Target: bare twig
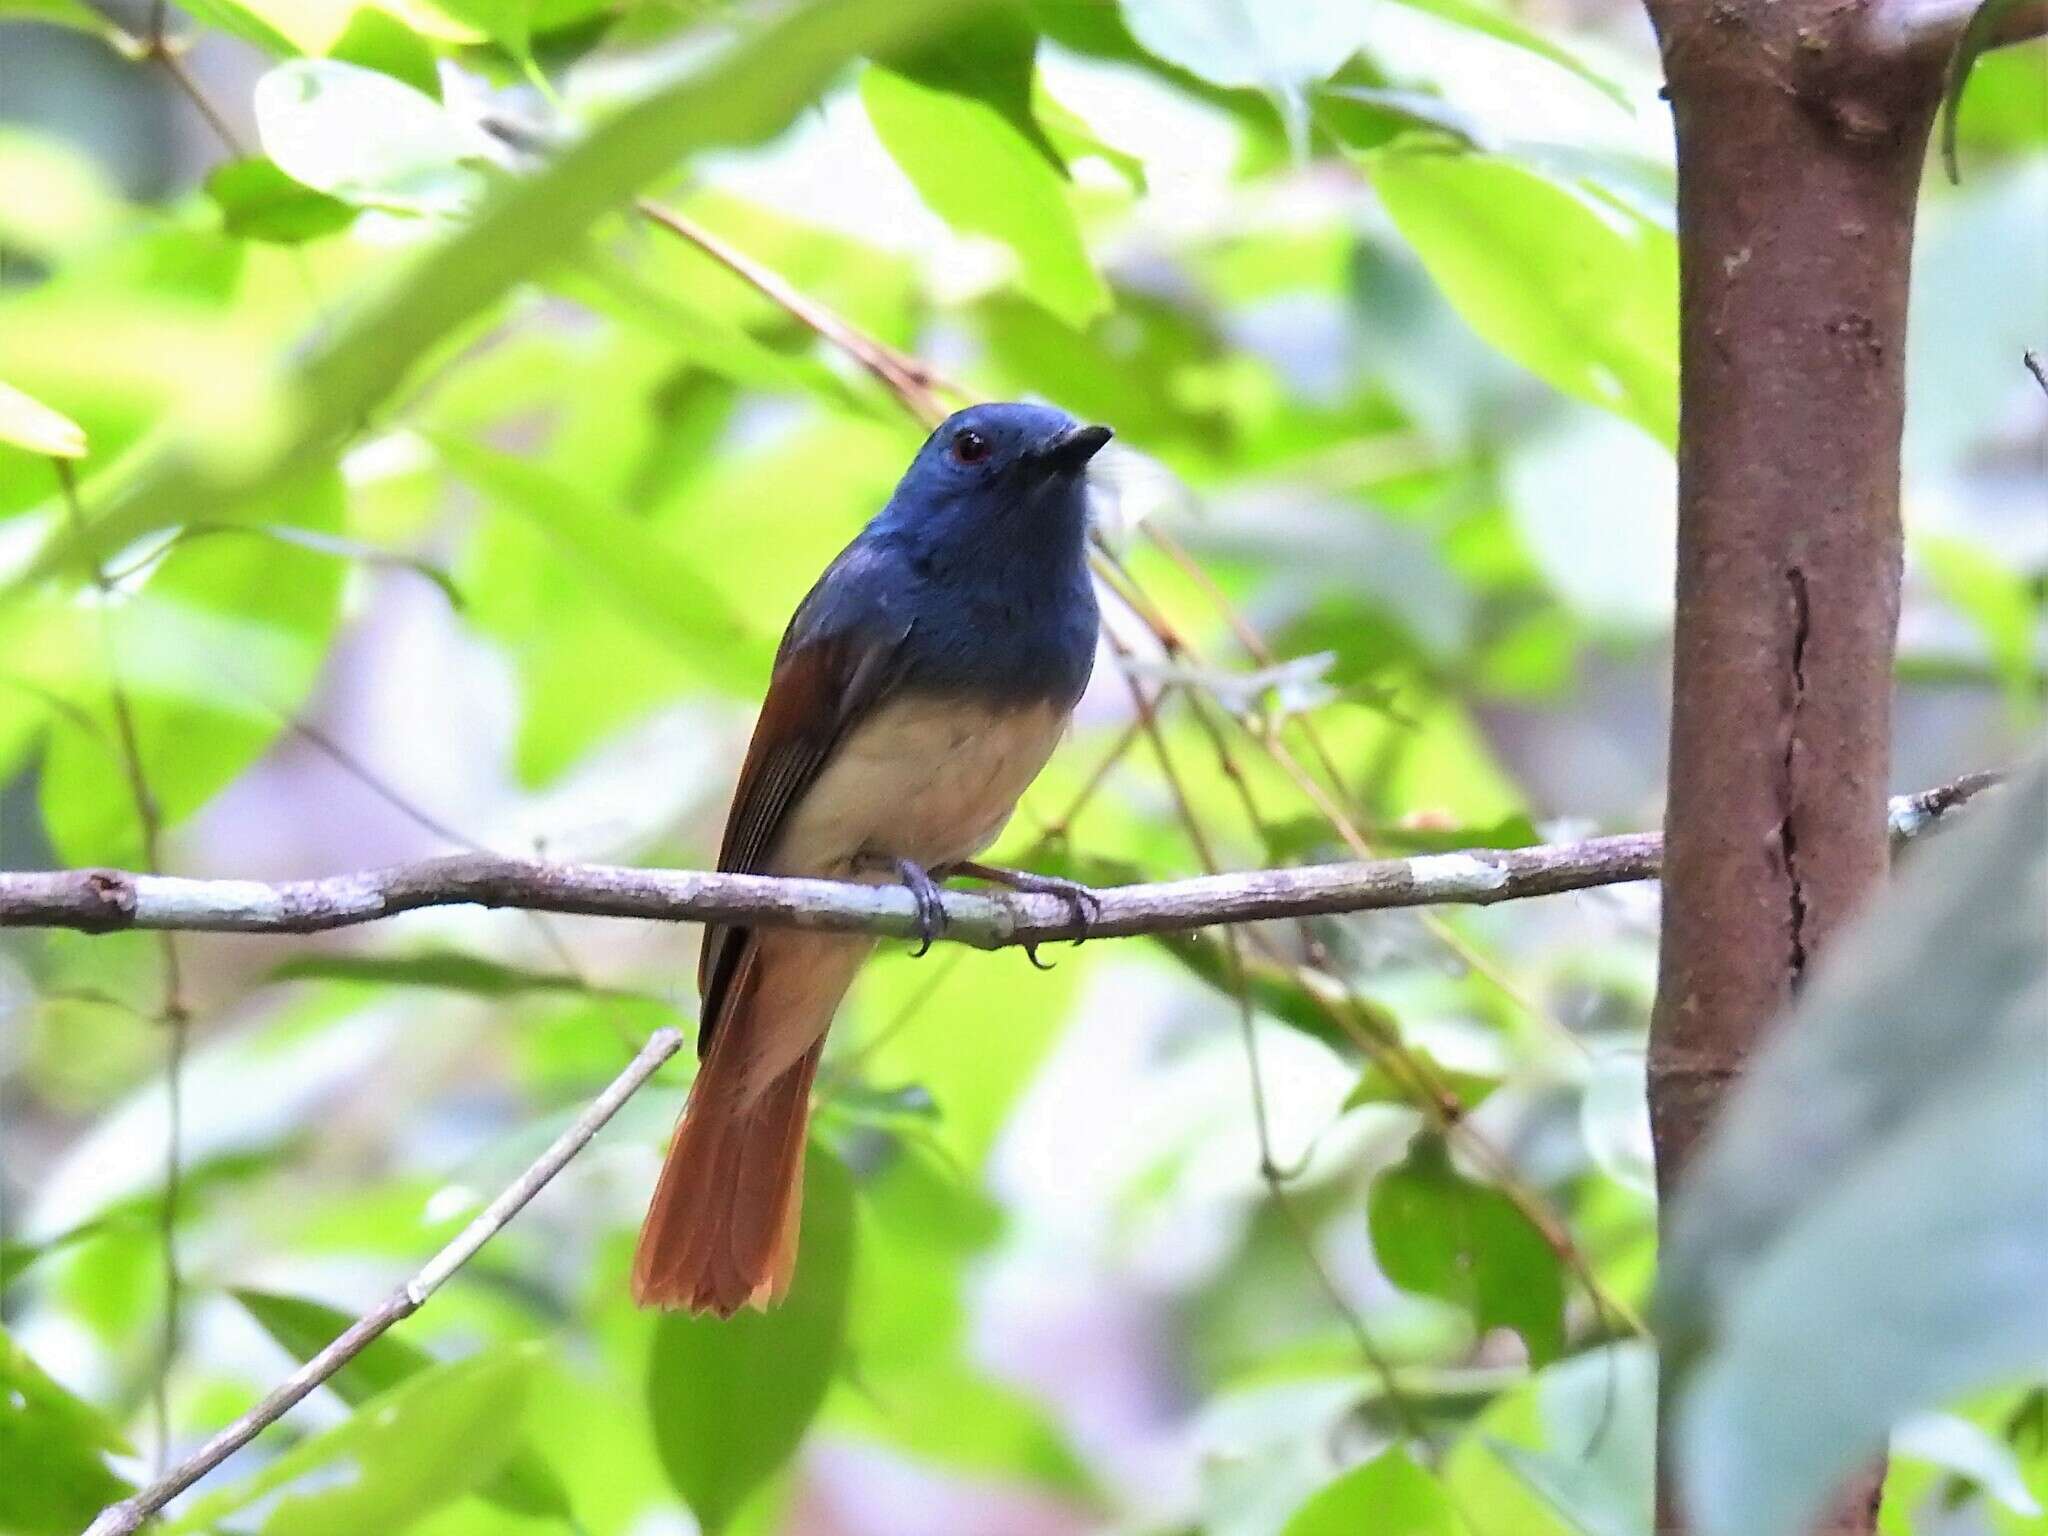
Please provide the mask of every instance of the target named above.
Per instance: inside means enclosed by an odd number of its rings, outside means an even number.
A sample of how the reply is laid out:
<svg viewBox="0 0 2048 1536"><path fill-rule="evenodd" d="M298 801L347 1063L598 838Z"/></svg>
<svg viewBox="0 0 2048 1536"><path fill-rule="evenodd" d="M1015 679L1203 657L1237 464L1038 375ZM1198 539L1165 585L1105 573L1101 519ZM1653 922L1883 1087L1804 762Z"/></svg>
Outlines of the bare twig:
<svg viewBox="0 0 2048 1536"><path fill-rule="evenodd" d="M2023 364L2044 392L2048 395L2048 368L2044 368L2040 354L2030 349L2023 353Z"/></svg>
<svg viewBox="0 0 2048 1536"><path fill-rule="evenodd" d="M584 1148L634 1092L682 1046L683 1036L674 1029L656 1030L631 1063L511 1186L495 1199L417 1273L177 1467L137 1493L103 1510L85 1536L128 1536L185 1489L226 1460L352 1360L394 1324L418 1310L439 1287L515 1217L554 1176Z"/></svg>
<svg viewBox="0 0 2048 1536"><path fill-rule="evenodd" d="M917 935L916 903L903 888L826 880L549 862L484 855L456 856L303 881L205 880L108 870L0 872L0 927L44 927L96 932L133 929L289 934L348 927L427 907L465 905L671 921L728 922L907 938ZM1630 833L1571 843L1250 871L1103 889L1101 914L1087 925L1088 938L1170 933L1234 923L1433 905L1481 905L1658 878L1662 854L1658 833ZM1058 896L949 890L943 896L949 938L985 949L1084 937L1068 902ZM1892 803L1894 834L1911 837L1994 780L1987 774Z"/></svg>
<svg viewBox="0 0 2048 1536"><path fill-rule="evenodd" d="M158 1359L152 1389L156 1467L160 1474L168 1460L170 1443L169 1380L180 1337L183 1284L176 1243L178 1211L182 1189L183 1121L183 1073L190 1016L185 1002L180 956L173 934L164 930L158 937L161 983L159 1022L167 1029L165 1080L167 1107L164 1183L159 1218L161 1273L165 1294ZM122 675L113 612L115 589L104 568L95 563L91 571L118 762L131 796L146 871L153 876L162 874L162 815L147 775L131 702ZM83 516L72 465L64 458L53 458L70 526L83 547Z"/></svg>

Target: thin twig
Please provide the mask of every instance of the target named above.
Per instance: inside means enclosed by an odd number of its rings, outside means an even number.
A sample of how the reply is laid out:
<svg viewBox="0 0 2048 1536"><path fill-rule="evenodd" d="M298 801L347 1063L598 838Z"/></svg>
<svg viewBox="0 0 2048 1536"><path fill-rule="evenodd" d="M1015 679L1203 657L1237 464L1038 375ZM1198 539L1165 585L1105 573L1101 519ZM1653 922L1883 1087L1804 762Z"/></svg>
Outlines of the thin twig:
<svg viewBox="0 0 2048 1536"><path fill-rule="evenodd" d="M2023 352L2023 364L2044 392L2048 395L2048 368L2044 368L2043 361L2038 353L2030 349Z"/></svg>
<svg viewBox="0 0 2048 1536"><path fill-rule="evenodd" d="M466 905L658 920L730 923L907 938L918 935L915 901L904 888L818 879L548 862L483 855L457 856L301 881L202 880L110 870L0 872L0 927L272 933L307 933L356 925L429 906ZM1658 833L1630 833L1571 843L1248 871L1101 889L1102 912L1081 927L1068 901L1055 895L951 890L942 895L949 939L988 949L1067 939L1181 932L1225 924L1434 905L1482 905L1658 878L1663 848ZM1933 825L1932 806L1953 807L1979 792L1990 775L1893 802L1895 835L1915 837Z"/></svg>
<svg viewBox="0 0 2048 1536"><path fill-rule="evenodd" d="M171 1500L249 1442L347 1364L397 1322L414 1313L455 1272L512 1220L592 1139L614 1114L684 1043L678 1030L664 1028L654 1033L632 1062L526 1171L411 1278L173 1470L130 1497L106 1508L88 1529L85 1536L129 1536Z"/></svg>
<svg viewBox="0 0 2048 1536"><path fill-rule="evenodd" d="M183 1073L190 1016L185 1001L180 956L173 934L165 930L157 937L162 981L159 1021L167 1030L165 1073L167 1110L164 1183L159 1218L161 1273L165 1296L157 1366L151 1388L156 1466L159 1474L168 1460L170 1443L169 1382L181 1331L183 1284L177 1249L177 1222L182 1186L183 1116ZM132 800L146 871L152 876L162 875L162 812L148 780L130 698L123 682L113 615L115 587L97 562L91 570L118 760ZM83 546L84 521L72 465L59 457L55 464L72 533Z"/></svg>

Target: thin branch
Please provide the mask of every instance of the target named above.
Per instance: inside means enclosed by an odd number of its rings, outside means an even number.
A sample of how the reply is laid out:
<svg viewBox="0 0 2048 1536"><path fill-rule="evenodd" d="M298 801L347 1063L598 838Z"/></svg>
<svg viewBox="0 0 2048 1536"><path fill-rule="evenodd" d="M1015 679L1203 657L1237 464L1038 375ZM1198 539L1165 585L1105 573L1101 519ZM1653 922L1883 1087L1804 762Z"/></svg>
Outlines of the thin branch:
<svg viewBox="0 0 2048 1536"><path fill-rule="evenodd" d="M678 1030L656 1030L631 1063L525 1173L495 1199L417 1273L177 1467L136 1494L105 1509L86 1532L86 1536L129 1536L185 1489L226 1460L364 1350L394 1324L417 1311L442 1284L512 1220L559 1171L584 1148L616 1112L684 1043Z"/></svg>
<svg viewBox="0 0 2048 1536"><path fill-rule="evenodd" d="M177 1248L177 1220L182 1187L183 1119L183 1074L190 1017L185 1001L181 960L174 936L166 930L158 938L161 984L159 1021L169 1032L164 1074L167 1105L164 1184L159 1219L161 1274L165 1295L157 1366L151 1389L155 1435L156 1469L160 1474L168 1460L170 1444L169 1381L181 1334L183 1283ZM91 569L117 756L134 808L145 868L152 877L162 874L162 814L147 774L130 698L122 678L113 609L116 588L97 562ZM83 544L84 522L73 468L67 459L53 458L72 534Z"/></svg>
<svg viewBox="0 0 2048 1536"><path fill-rule="evenodd" d="M301 881L203 880L111 870L0 872L0 928L39 927L105 932L125 929L300 934L358 925L427 907L466 905L655 920L730 923L907 938L917 936L916 904L904 888L815 879L545 862L485 855L457 856ZM1630 833L1571 843L1249 871L1102 889L1100 914L1083 931L1066 900L1052 895L948 891L943 896L948 938L984 949L1076 939L1180 932L1225 924L1435 905L1482 905L1659 878L1663 848L1658 833ZM1910 839L1997 779L1978 775L1891 804L1893 834Z"/></svg>

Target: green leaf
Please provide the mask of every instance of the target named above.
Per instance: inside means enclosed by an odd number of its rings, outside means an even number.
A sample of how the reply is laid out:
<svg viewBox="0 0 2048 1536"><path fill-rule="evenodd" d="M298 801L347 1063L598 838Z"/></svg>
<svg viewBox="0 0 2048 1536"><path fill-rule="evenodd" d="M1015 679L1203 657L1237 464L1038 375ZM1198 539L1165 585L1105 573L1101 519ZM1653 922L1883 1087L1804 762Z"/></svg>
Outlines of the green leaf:
<svg viewBox="0 0 2048 1536"><path fill-rule="evenodd" d="M1976 626L1992 665L2006 689L2008 703L2016 719L2030 723L2039 716L2041 675L2034 656L2038 606L2029 577L1965 540L1929 534L1916 540L1915 552L1941 597L1960 611Z"/></svg>
<svg viewBox="0 0 2048 1536"><path fill-rule="evenodd" d="M1346 1472L1301 1505L1282 1530L1281 1536L1388 1536L1458 1536L1464 1528L1441 1484L1397 1446Z"/></svg>
<svg viewBox="0 0 2048 1536"><path fill-rule="evenodd" d="M961 25L918 41L914 46L877 55L875 60L897 74L929 88L981 102L997 113L1064 178L1066 162L1037 115L1034 92L1037 33L1017 0L998 0Z"/></svg>
<svg viewBox="0 0 2048 1536"><path fill-rule="evenodd" d="M237 412L232 428L210 422L167 443L91 522L81 548L65 534L51 539L17 583L110 551L155 528L230 516L298 470L319 447L351 435L427 351L479 317L515 284L572 251L590 224L693 151L717 145L758 143L781 129L854 55L894 47L966 7L970 0L817 0L725 52L708 71L654 91L612 117L536 175L501 185L470 224L400 272L338 325L324 320L277 379L267 409Z"/></svg>
<svg viewBox="0 0 2048 1536"><path fill-rule="evenodd" d="M989 236L1007 246L1019 260L1017 287L1069 324L1079 326L1110 307L1111 295L1091 262L1061 176L1047 165L1042 154L997 112L985 104L933 88L877 65L861 74L860 93L877 134L928 206L958 230Z"/></svg>
<svg viewBox="0 0 2048 1536"><path fill-rule="evenodd" d="M128 1450L118 1434L95 1407L72 1395L47 1375L4 1331L0 1331L0 1530L12 1536L68 1536L88 1525L100 1509L129 1493L129 1486L106 1469L103 1452Z"/></svg>
<svg viewBox="0 0 2048 1536"><path fill-rule="evenodd" d="M317 191L284 174L272 161L259 157L223 163L207 176L204 185L208 196L222 209L224 229L235 237L288 245L301 243L344 229L354 220L357 210L348 204Z"/></svg>
<svg viewBox="0 0 2048 1536"><path fill-rule="evenodd" d="M1457 312L1484 340L1561 391L1627 418L1668 447L1675 442L1677 403L1677 247L1670 233L1585 183L1568 186L1506 159L1395 147L1359 156L1390 217Z"/></svg>
<svg viewBox="0 0 2048 1536"><path fill-rule="evenodd" d="M449 466L498 505L532 520L585 576L627 613L694 663L707 678L729 688L758 684L758 671L749 663L748 624L701 575L692 559L656 539L648 525L600 502L540 467L453 436L439 435L434 442Z"/></svg>
<svg viewBox="0 0 2048 1536"><path fill-rule="evenodd" d="M1132 37L1154 56L1216 86L1260 89L1268 93L1279 107L1298 155L1307 149L1307 87L1330 76L1364 45L1372 8L1346 0L1123 0L1121 8Z"/></svg>
<svg viewBox="0 0 2048 1536"><path fill-rule="evenodd" d="M63 458L82 458L87 450L85 433L78 424L20 390L0 380L0 442L40 455Z"/></svg>
<svg viewBox="0 0 2048 1536"><path fill-rule="evenodd" d="M1417 1133L1403 1162L1383 1172L1372 1184L1368 1216L1376 1256L1387 1276L1403 1289L1448 1300L1468 1309L1480 1331L1509 1327L1521 1336L1532 1361L1539 1364L1557 1357L1564 1339L1564 1278L1557 1256L1504 1192L1469 1180L1453 1167L1445 1141L1435 1132Z"/></svg>
<svg viewBox="0 0 2048 1536"><path fill-rule="evenodd" d="M1582 80L1625 109L1630 104L1626 91L1616 82L1588 67L1574 54L1482 0L1394 0L1402 4L1547 60Z"/></svg>
<svg viewBox="0 0 2048 1536"><path fill-rule="evenodd" d="M243 5L237 0L180 0L179 8L204 26L224 32L277 57L289 57L302 51L300 44L285 35L254 7Z"/></svg>
<svg viewBox="0 0 2048 1536"><path fill-rule="evenodd" d="M420 1368L387 1390L369 1397L346 1421L291 1448L248 1479L194 1502L164 1530L166 1534L215 1528L229 1515L282 1491L261 1527L264 1536L360 1536L366 1532L396 1532L499 1475L518 1445L527 1400L539 1359L536 1346L518 1345L485 1351L464 1360Z"/></svg>
<svg viewBox="0 0 2048 1536"><path fill-rule="evenodd" d="M1983 0L1973 12L1958 41L1948 63L1942 104L1941 153L1951 183L1961 183L1957 155L1957 128L1962 98L1980 57L1994 45L1999 24L2008 13L2017 8L2021 0Z"/></svg>
<svg viewBox="0 0 2048 1536"><path fill-rule="evenodd" d="M433 53L421 34L381 9L366 4L355 10L342 33L325 52L332 59L381 72L436 100L440 99L440 83Z"/></svg>
<svg viewBox="0 0 2048 1536"><path fill-rule="evenodd" d="M180 543L156 565L138 591L118 600L108 616L117 676L128 699L138 756L163 826L175 826L214 796L269 748L313 684L338 618L345 569L325 554L260 539L209 538ZM106 650L97 631L83 658L94 671L72 710L53 715L39 789L45 824L55 848L72 864L131 864L142 852L134 798L107 683ZM270 511L322 530L340 528L343 492L337 474L315 474L278 496Z"/></svg>
<svg viewBox="0 0 2048 1536"><path fill-rule="evenodd" d="M270 981L313 980L339 981L379 986L401 986L456 991L479 997L506 998L541 992L567 992L595 997L651 999L651 994L595 987L571 975L530 969L456 951L446 950L410 955L307 954L288 960L270 970Z"/></svg>
<svg viewBox="0 0 2048 1536"><path fill-rule="evenodd" d="M312 1358L355 1321L350 1315L307 1299L238 1288L232 1295L281 1347L302 1363ZM501 1470L477 1488L480 1495L512 1513L544 1518L573 1519L568 1492L546 1459L527 1442L512 1449ZM438 1365L431 1353L387 1331L328 1379L326 1385L353 1408Z"/></svg>
<svg viewBox="0 0 2048 1536"><path fill-rule="evenodd" d="M822 1401L843 1352L854 1247L854 1195L850 1177L837 1159L813 1143L807 1159L798 1268L790 1293L780 1305L766 1312L744 1311L729 1319L671 1314L660 1319L648 1363L647 1404L661 1463L708 1536L725 1531L748 1497L792 1457Z"/></svg>
<svg viewBox="0 0 2048 1536"><path fill-rule="evenodd" d="M302 184L350 205L419 214L456 215L475 207L486 191L481 145L434 99L381 71L329 59L298 59L281 64L263 76L254 88L253 107L262 147L284 174Z"/></svg>
<svg viewBox="0 0 2048 1536"><path fill-rule="evenodd" d="M2048 947L2041 943L2041 913L2048 908L2048 763L2037 763L1955 830L1918 854L1894 887L1822 956L1797 1007L1725 1105L1670 1217L1657 1306L1668 1369L1679 1379L1675 1445L1688 1506L1704 1536L1743 1536L1801 1528L1842 1474L1878 1448L1889 1425L2048 1359L2048 1182L2022 1148L2040 1148L2048 1134L2041 1068L2048 1059Z"/></svg>

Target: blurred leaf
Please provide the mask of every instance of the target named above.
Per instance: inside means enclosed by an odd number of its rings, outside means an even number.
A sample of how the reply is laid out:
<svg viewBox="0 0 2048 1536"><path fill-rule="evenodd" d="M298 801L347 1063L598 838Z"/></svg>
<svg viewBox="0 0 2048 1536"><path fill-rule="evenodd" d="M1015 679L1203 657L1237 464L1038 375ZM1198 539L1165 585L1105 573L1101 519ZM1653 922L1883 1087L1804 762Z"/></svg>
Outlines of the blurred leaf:
<svg viewBox="0 0 2048 1536"><path fill-rule="evenodd" d="M1434 1476L1417 1465L1397 1446L1346 1472L1311 1498L1288 1521L1279 1536L1359 1536L1368 1531L1375 1536L1457 1536L1465 1529L1447 1495Z"/></svg>
<svg viewBox="0 0 2048 1536"><path fill-rule="evenodd" d="M980 102L996 112L1063 177L1067 174L1067 165L1034 111L1034 85L1037 33L1018 0L996 0L964 24L918 40L914 46L876 55L876 62L920 85Z"/></svg>
<svg viewBox="0 0 2048 1536"><path fill-rule="evenodd" d="M1466 154L1426 152L1395 147L1360 157L1388 213L1461 317L1488 342L1559 390L1630 419L1668 447L1675 441L1677 402L1677 257L1672 234L1583 182L1572 188L1506 159Z"/></svg>
<svg viewBox="0 0 2048 1536"><path fill-rule="evenodd" d="M22 20L67 27L82 31L104 34L110 29L106 20L79 0L0 0L0 20Z"/></svg>
<svg viewBox="0 0 2048 1536"><path fill-rule="evenodd" d="M301 51L299 44L286 36L262 13L267 10L288 8L269 0L260 6L243 5L239 0L180 0L179 8L204 26L222 31L275 56L288 57Z"/></svg>
<svg viewBox="0 0 2048 1536"><path fill-rule="evenodd" d="M1993 666L2006 689L2009 705L2019 719L2031 722L2039 717L2041 674L2035 659L2037 608L2028 577L1966 541L1927 534L1916 540L1916 554L1943 599L1961 611L1977 628Z"/></svg>
<svg viewBox="0 0 2048 1536"><path fill-rule="evenodd" d="M440 81L433 53L421 34L391 14L370 4L354 9L343 32L326 51L333 60L381 72L438 101L440 95Z"/></svg>
<svg viewBox="0 0 2048 1536"><path fill-rule="evenodd" d="M1007 246L1018 258L1018 288L1069 324L1082 325L1111 306L1110 294L1091 262L1061 178L1034 147L992 108L872 65L861 74L860 93L877 134L929 207L960 231L989 236Z"/></svg>
<svg viewBox="0 0 2048 1536"><path fill-rule="evenodd" d="M356 208L313 189L286 175L269 159L253 158L226 162L207 175L205 191L222 210L224 229L239 238L291 245L314 239L347 227L356 217Z"/></svg>
<svg viewBox="0 0 2048 1536"><path fill-rule="evenodd" d="M1445 1487L1463 1507L1483 1507L1499 1517L1504 1528L1535 1536L1638 1536L1652 1528L1657 1375L1655 1354L1643 1341L1629 1341L1558 1362L1494 1401L1444 1462Z"/></svg>
<svg viewBox="0 0 2048 1536"><path fill-rule="evenodd" d="M1481 1332L1505 1326L1520 1334L1532 1361L1539 1364L1557 1357L1564 1340L1564 1278L1557 1256L1504 1192L1467 1179L1453 1167L1446 1144L1437 1133L1425 1131L1414 1136L1404 1161L1375 1178L1369 1201L1369 1220L1375 1254L1388 1277L1404 1289L1449 1300L1470 1310Z"/></svg>
<svg viewBox="0 0 2048 1536"><path fill-rule="evenodd" d="M658 89L619 112L537 174L504 185L467 227L428 252L297 355L280 378L272 412L241 415L232 432L211 431L171 443L92 520L82 551L67 538L54 540L18 580L40 578L61 563L108 552L151 530L197 519L228 517L302 467L309 453L353 432L430 348L476 318L518 282L572 249L590 223L692 151L716 144L757 143L782 128L851 57L863 51L885 50L964 8L972 0L817 0L721 55L711 71Z"/></svg>
<svg viewBox="0 0 2048 1536"><path fill-rule="evenodd" d="M430 561L307 527L284 524L244 523L223 524L199 522L185 525L165 548L187 545L199 539L225 534L267 539L299 549L311 551L361 565L388 567L407 570L435 586L453 609L461 610L466 602L449 572Z"/></svg>
<svg viewBox="0 0 2048 1536"><path fill-rule="evenodd" d="M281 1347L301 1363L311 1359L356 1321L351 1315L306 1299L238 1288L232 1295ZM512 1450L502 1469L478 1488L479 1495L514 1513L541 1518L574 1519L567 1491L547 1460L527 1442ZM325 1382L350 1407L359 1407L406 1380L439 1364L429 1352L388 1331L359 1353Z"/></svg>
<svg viewBox="0 0 2048 1536"><path fill-rule="evenodd" d="M529 462L444 434L434 444L451 468L499 505L532 520L605 596L691 660L706 678L727 687L759 681L743 646L734 643L745 636L749 626L699 573L693 561L659 541L647 525L597 501L576 487Z"/></svg>
<svg viewBox="0 0 2048 1536"><path fill-rule="evenodd" d="M249 1478L193 1502L164 1529L167 1534L213 1528L232 1514L282 1491L262 1523L263 1536L362 1536L366 1532L396 1532L498 1475L519 1442L528 1393L540 1358L535 1346L515 1345L488 1350L459 1361L427 1366L365 1401L349 1419L292 1447ZM340 1463L354 1474L338 1477Z"/></svg>
<svg viewBox="0 0 2048 1536"><path fill-rule="evenodd" d="M788 1298L768 1312L745 1310L730 1319L669 1313L659 1321L648 1365L647 1405L661 1462L707 1536L719 1536L754 1492L794 1454L821 1402L843 1352L854 1250L855 1207L852 1180L836 1158L813 1142L807 1153L798 1267Z"/></svg>
<svg viewBox="0 0 2048 1536"><path fill-rule="evenodd" d="M314 680L338 617L344 570L326 555L261 540L211 538L176 547L157 564L139 591L120 600L108 615L117 675L128 701L141 768L164 826L174 826L202 806L259 757L281 731ZM39 788L45 824L54 845L71 864L133 865L143 852L135 804L104 672L106 651L96 634L88 658L93 671L89 691L77 700L80 713L54 716ZM273 513L329 532L343 520L339 476L317 473L279 495Z"/></svg>
<svg viewBox="0 0 2048 1536"><path fill-rule="evenodd" d="M1980 57L1995 45L2000 22L2020 5L2020 0L1981 0L1972 13L1948 62L1941 113L1941 154L1951 182L1960 183L1960 171L1956 153L1958 120L1962 99Z"/></svg>
<svg viewBox="0 0 2048 1536"><path fill-rule="evenodd" d="M1144 163L1139 157L1107 142L1083 119L1053 98L1040 81L1033 94L1033 114L1063 159L1062 163L1091 156L1101 158L1119 173L1136 193L1143 194L1148 186Z"/></svg>
<svg viewBox="0 0 2048 1536"><path fill-rule="evenodd" d="M538 992L567 992L599 998L653 1000L650 994L593 986L572 975L525 968L458 951L447 950L408 955L307 954L286 961L269 971L269 980L331 980L383 986L421 987L461 992L480 997L506 998Z"/></svg>
<svg viewBox="0 0 2048 1536"><path fill-rule="evenodd" d="M1593 70L1569 50L1553 42L1542 33L1517 21L1512 15L1482 0L1395 0L1400 4L1437 16L1446 22L1481 34L1544 59L1574 75L1626 110L1629 106L1628 94L1618 83Z"/></svg>
<svg viewBox="0 0 2048 1536"><path fill-rule="evenodd" d="M85 433L74 421L0 380L0 442L40 455L67 458L83 457L87 450Z"/></svg>
<svg viewBox="0 0 2048 1536"><path fill-rule="evenodd" d="M299 59L279 65L257 81L252 103L264 151L288 177L350 205L421 214L455 215L471 209L484 195L483 146L433 99L383 72L329 59Z"/></svg>
<svg viewBox="0 0 2048 1536"><path fill-rule="evenodd" d="M1691 1509L1707 1536L1749 1536L1798 1528L1844 1471L1878 1448L1893 1421L2047 1359L2048 1183L2016 1149L2048 1139L2048 1099L2040 1091L2040 1063L2048 1057L2048 955L2039 922L2048 898L2048 766L2036 764L1958 829L1922 852L1856 928L1836 939L1811 978L1795 1015L1754 1063L1695 1162L1665 1241L1658 1308L1669 1367L1681 1380L1676 1446ZM1899 1264L1898 1253L1939 1255L1938 1264Z"/></svg>
<svg viewBox="0 0 2048 1536"><path fill-rule="evenodd" d="M68 1536L88 1525L101 1508L127 1494L130 1486L106 1470L101 1453L129 1450L124 1441L96 1408L71 1394L46 1374L4 1331L0 1331L0 1528L14 1536Z"/></svg>
<svg viewBox="0 0 2048 1536"><path fill-rule="evenodd" d="M2012 1448L1972 1421L1951 1413L1918 1413L1892 1428L1887 1451L1892 1458L1908 1457L1933 1464L1979 1488L2017 1515L2039 1519L2044 1509L2027 1486L2019 1461Z"/></svg>
<svg viewBox="0 0 2048 1536"><path fill-rule="evenodd" d="M1499 1085L1498 1077L1446 1068L1426 1048L1411 1045L1405 1048L1405 1055L1416 1060L1431 1073L1431 1077L1456 1095L1462 1110L1471 1110ZM1416 1105L1417 1088L1409 1082L1397 1081L1384 1063L1376 1060L1369 1065L1342 1103L1345 1110L1370 1104Z"/></svg>
<svg viewBox="0 0 2048 1536"><path fill-rule="evenodd" d="M1382 826L1372 832L1372 842L1376 849L1391 855L1400 855L1463 851L1470 849L1509 849L1537 846L1543 838L1525 813L1516 813L1491 824L1480 826L1434 827L1415 825Z"/></svg>
<svg viewBox="0 0 2048 1536"><path fill-rule="evenodd" d="M1347 0L1261 0L1257 5L1238 0L1122 0L1122 12L1136 41L1159 58L1218 86L1255 88L1269 93L1280 109L1298 153L1306 150L1308 121L1306 87L1331 75L1364 44L1371 10Z"/></svg>

